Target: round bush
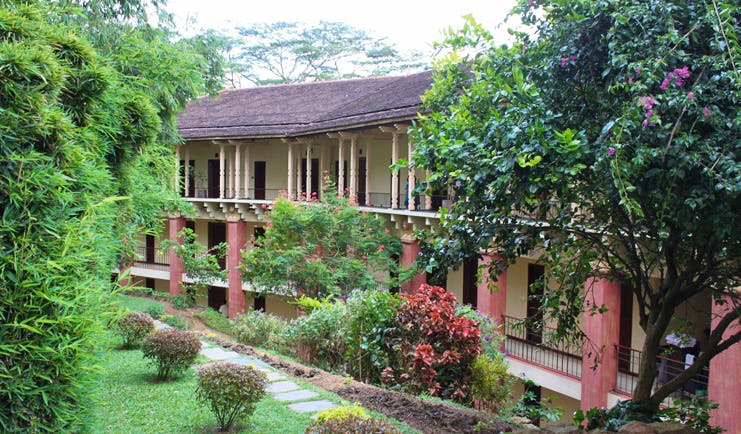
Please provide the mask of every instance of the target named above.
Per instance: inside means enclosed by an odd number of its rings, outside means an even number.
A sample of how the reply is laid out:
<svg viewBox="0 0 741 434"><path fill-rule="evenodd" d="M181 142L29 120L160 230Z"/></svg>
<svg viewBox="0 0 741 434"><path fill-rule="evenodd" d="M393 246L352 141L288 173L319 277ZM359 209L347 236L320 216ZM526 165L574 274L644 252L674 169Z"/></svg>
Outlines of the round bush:
<svg viewBox="0 0 741 434"><path fill-rule="evenodd" d="M142 350L145 358L151 359L149 363L156 367L157 371L157 378L162 379L167 379L172 378L186 369L193 364L200 351L201 344L198 338L192 333L175 329L169 330L159 330L146 336L143 342Z"/></svg>
<svg viewBox="0 0 741 434"><path fill-rule="evenodd" d="M353 416L356 417L369 418L364 408L357 403L350 405L345 405L324 410L318 413L316 418L318 423L321 423L327 420L334 419L342 419Z"/></svg>
<svg viewBox="0 0 741 434"><path fill-rule="evenodd" d="M196 392L196 399L204 405L208 406L216 417L220 430L225 431L230 429L235 420L248 417L254 412L256 404L264 397L267 378L264 373L250 366L246 366L228 362L216 362L198 368L198 386Z"/></svg>
<svg viewBox="0 0 741 434"><path fill-rule="evenodd" d="M344 434L348 433L363 434L400 434L399 430L389 423L383 420L374 418L366 418L354 415L343 418L338 418L328 419L321 422L316 422L311 425L305 430L305 434Z"/></svg>
<svg viewBox="0 0 741 434"><path fill-rule="evenodd" d="M246 313L238 317L236 329L238 341L247 345L262 346L273 349L280 333L287 325L285 321L278 317L258 310L249 309Z"/></svg>
<svg viewBox="0 0 741 434"><path fill-rule="evenodd" d="M117 335L121 336L123 340L123 348L133 348L138 346L144 337L154 330L155 325L153 319L149 314L141 312L132 312L118 320L115 324L114 331Z"/></svg>

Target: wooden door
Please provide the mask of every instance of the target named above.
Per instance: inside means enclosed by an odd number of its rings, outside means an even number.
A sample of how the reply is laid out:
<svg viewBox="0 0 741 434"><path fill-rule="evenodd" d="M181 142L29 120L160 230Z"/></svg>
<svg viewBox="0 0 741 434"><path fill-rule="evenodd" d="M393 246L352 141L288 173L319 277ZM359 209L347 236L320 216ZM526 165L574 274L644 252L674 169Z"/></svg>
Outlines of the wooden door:
<svg viewBox="0 0 741 434"><path fill-rule="evenodd" d="M466 261L463 265L463 292L462 303L472 306L474 309L477 308L477 284L478 260L474 258Z"/></svg>
<svg viewBox="0 0 741 434"><path fill-rule="evenodd" d="M222 242L226 242L226 224L219 222L208 222L208 248L211 249L215 246ZM219 258L219 263L222 269L226 269L226 259L226 257Z"/></svg>
<svg viewBox="0 0 741 434"><path fill-rule="evenodd" d="M208 162L208 181L208 198L219 198L220 174L220 169L219 160L211 160L211 158Z"/></svg>

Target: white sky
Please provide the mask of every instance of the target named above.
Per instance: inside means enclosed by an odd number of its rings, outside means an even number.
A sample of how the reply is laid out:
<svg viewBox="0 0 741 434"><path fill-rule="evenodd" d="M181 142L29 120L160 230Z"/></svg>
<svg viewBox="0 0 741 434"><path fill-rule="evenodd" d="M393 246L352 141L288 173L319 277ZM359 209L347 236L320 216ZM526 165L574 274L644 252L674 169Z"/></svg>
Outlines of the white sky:
<svg viewBox="0 0 741 434"><path fill-rule="evenodd" d="M498 27L514 4L513 0L321 0L169 0L166 9L176 15L176 22L183 33L190 34L209 28L225 31L237 26L248 26L253 23L262 22L291 21L317 23L321 20L344 22L352 26L366 31L374 37L386 37L388 41L403 49L413 49L428 53L433 42L440 40L443 29L452 26L457 29L463 25L462 15L471 14L488 29L499 35L500 42L504 42L506 37L505 26ZM194 19L197 24L186 29L185 21L189 18Z"/></svg>

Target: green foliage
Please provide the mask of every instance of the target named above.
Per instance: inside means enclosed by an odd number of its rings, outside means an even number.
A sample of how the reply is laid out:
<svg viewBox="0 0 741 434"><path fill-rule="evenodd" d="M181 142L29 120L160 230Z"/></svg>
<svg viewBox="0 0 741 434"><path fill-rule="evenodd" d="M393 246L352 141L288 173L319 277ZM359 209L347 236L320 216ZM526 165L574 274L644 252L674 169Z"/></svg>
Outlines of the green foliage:
<svg viewBox="0 0 741 434"><path fill-rule="evenodd" d="M153 331L155 327L154 321L149 314L141 312L131 312L117 321L114 326L114 332L122 338L123 342L123 348L134 348L139 346L146 335Z"/></svg>
<svg viewBox="0 0 741 434"><path fill-rule="evenodd" d="M173 315L163 315L160 320L166 324L167 324L176 329L183 330L187 330L191 328L191 326L186 320L179 316Z"/></svg>
<svg viewBox="0 0 741 434"><path fill-rule="evenodd" d="M239 342L248 345L259 346L267 348L274 349L280 346L281 334L287 325L286 321L277 316L260 311L256 311L250 308L247 312L239 316L236 321L236 335Z"/></svg>
<svg viewBox="0 0 741 434"><path fill-rule="evenodd" d="M505 404L509 402L511 391L511 386L514 380L507 372L508 366L506 359L503 354L498 353L493 358L485 354L479 356L473 361L470 386L474 399L482 400L492 404L497 408L502 408Z"/></svg>
<svg viewBox="0 0 741 434"><path fill-rule="evenodd" d="M698 395L700 396L692 396L690 400L675 399L672 406L668 406L659 410L659 415L660 419L685 424L700 433L715 434L719 434L726 431L723 428L710 425L710 411L718 408L718 404L708 400L706 396Z"/></svg>
<svg viewBox="0 0 741 434"><path fill-rule="evenodd" d="M202 311L195 314L196 317L201 319L206 326L225 334L236 337L237 335L237 324L217 311L212 308L208 307Z"/></svg>
<svg viewBox="0 0 741 434"><path fill-rule="evenodd" d="M153 319L160 319L164 314L164 307L160 305L153 305L146 310L146 313L150 315Z"/></svg>
<svg viewBox="0 0 741 434"><path fill-rule="evenodd" d="M438 65L434 86L424 99L431 113L423 117L416 132L415 166L432 169L433 188L451 188L459 199L441 222L443 230L423 253L429 269L452 267L490 248L502 254L503 261L495 261L489 270L493 276L520 256L535 251L558 287L546 291L541 301L546 318L555 318L560 337L578 334L584 303L584 282L591 277L610 277L633 288L641 328L646 332L641 369L633 395L636 400L660 402L700 370L716 354L741 340L741 333L721 336L741 315L738 290L741 226L738 222L741 187L741 127L738 25L741 6L731 2L641 1L520 1L514 13L533 31L517 33L513 47L492 47L490 36L470 21L461 33L449 34L444 46L455 54ZM708 337L694 336L706 350L676 380L651 391L656 374L656 351L678 306L702 291L711 291L716 300L726 299L733 307Z"/></svg>
<svg viewBox="0 0 741 434"><path fill-rule="evenodd" d="M343 419L349 417L369 418L364 408L357 403L355 403L350 405L350 404L332 408L317 413L316 421L320 424L328 420L337 419Z"/></svg>
<svg viewBox="0 0 741 434"><path fill-rule="evenodd" d="M194 306L197 293L208 285L218 280L226 280L226 270L222 269L218 261L225 257L227 245L223 242L209 248L196 241L197 235L192 229L185 227L178 233L176 240L165 239L161 241L160 246L163 251L173 250L178 257L182 260L187 281L192 283L181 282L181 287L185 292L182 303L178 299L178 309L184 304L187 308ZM177 302L173 298L173 306Z"/></svg>
<svg viewBox="0 0 741 434"><path fill-rule="evenodd" d="M345 355L347 366L347 371L358 380L374 384L379 384L381 379L380 374L389 364L389 349L385 344L385 337L396 325L396 318L401 301L399 296L385 291L371 290L364 291L353 291L346 301L348 330L346 337L346 343L347 347Z"/></svg>
<svg viewBox="0 0 741 434"><path fill-rule="evenodd" d="M491 320L487 315L483 314L467 305L458 305L456 308L456 315L465 317L475 321L479 324L480 332L480 336L481 354L488 356L491 360L497 360L501 357L501 353L500 349L506 338L502 332L502 327Z"/></svg>
<svg viewBox="0 0 741 434"><path fill-rule="evenodd" d="M266 395L265 388L267 381L266 374L252 367L226 362L217 362L201 366L198 370L198 388L196 392L196 399L204 405L208 406L215 416L221 431L228 431L236 420L249 417L254 411L257 403Z"/></svg>
<svg viewBox="0 0 741 434"><path fill-rule="evenodd" d="M283 198L276 200L269 213L270 222L258 246L243 253L242 273L244 279L262 290L289 295L305 294L317 298L324 298L330 295L347 295L351 289L373 289L382 284L388 287L394 285L390 277L395 274L398 266L393 257L400 253L401 246L399 241L388 234L382 222L376 215L362 212L347 199L337 197L328 186L321 202L313 200L308 203L299 203ZM381 282L379 276L390 276Z"/></svg>
<svg viewBox="0 0 741 434"><path fill-rule="evenodd" d="M290 348L300 356L331 369L340 370L344 367L344 356L346 348L346 323L345 319L346 309L344 303L338 301L330 303L323 303L308 314L292 320L285 329L283 334L286 346Z"/></svg>
<svg viewBox="0 0 741 434"><path fill-rule="evenodd" d="M586 421L586 430L601 429L616 432L624 425L632 421L638 421L648 423L656 422L660 420L659 415L659 409L657 405L649 403L642 403L629 400L620 402L609 410L602 408L590 408L585 414L580 410L574 415L574 422L580 425Z"/></svg>
<svg viewBox="0 0 741 434"><path fill-rule="evenodd" d="M155 367L157 371L157 378L161 380L166 380L174 378L192 365L198 355L201 348L201 343L197 336L190 332L174 329L170 330L158 330L146 336L143 342L142 349L145 358L150 359L149 363Z"/></svg>
<svg viewBox="0 0 741 434"><path fill-rule="evenodd" d="M306 428L305 434L343 434L347 433L368 434L397 434L401 432L390 423L380 419L350 415L343 418L334 418L328 419L322 422L318 421Z"/></svg>
<svg viewBox="0 0 741 434"><path fill-rule="evenodd" d="M182 295L178 295L171 297L170 301L173 307L177 309L183 310L188 308L194 306L194 302L189 302L190 298Z"/></svg>
<svg viewBox="0 0 741 434"><path fill-rule="evenodd" d="M314 26L293 22L259 23L247 28L241 27L237 29L240 35L231 41L238 75L256 85L327 80L359 76L380 75L421 66L420 56L416 53L403 56L391 45L380 39L372 38L363 31L343 23L323 21Z"/></svg>
<svg viewBox="0 0 741 434"><path fill-rule="evenodd" d="M512 408L508 409L511 414L515 416L526 418L538 425L543 418L548 422L554 422L560 419L563 409L550 406L550 398L541 398L541 400L537 400L533 392L529 391L525 391ZM527 379L524 383L531 385L537 385L533 382Z"/></svg>

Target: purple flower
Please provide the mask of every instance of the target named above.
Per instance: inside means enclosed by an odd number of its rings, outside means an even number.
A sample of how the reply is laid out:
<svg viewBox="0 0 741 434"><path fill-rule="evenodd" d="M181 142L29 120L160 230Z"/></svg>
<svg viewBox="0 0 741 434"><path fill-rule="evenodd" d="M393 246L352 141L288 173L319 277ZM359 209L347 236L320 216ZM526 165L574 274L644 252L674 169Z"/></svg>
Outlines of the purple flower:
<svg viewBox="0 0 741 434"><path fill-rule="evenodd" d="M653 105L657 103L657 101L655 98L648 96L641 96L638 101L639 105L642 105L644 109L648 111L652 110Z"/></svg>
<svg viewBox="0 0 741 434"><path fill-rule="evenodd" d="M693 100L695 96L695 93L693 92L689 92L687 95L687 99L689 100Z"/></svg>
<svg viewBox="0 0 741 434"><path fill-rule="evenodd" d="M564 68L567 66L568 60L566 57L562 57L561 60L561 67Z"/></svg>
<svg viewBox="0 0 741 434"><path fill-rule="evenodd" d="M686 79L690 77L690 73L688 69L688 66L684 66L683 68L678 68L673 71L677 76L683 79Z"/></svg>
<svg viewBox="0 0 741 434"><path fill-rule="evenodd" d="M706 118L708 118L712 116L712 112L710 108L709 107L705 107L703 111L703 116Z"/></svg>
<svg viewBox="0 0 741 434"><path fill-rule="evenodd" d="M614 147L610 147L608 150L608 156L614 156L616 152L615 148Z"/></svg>
<svg viewBox="0 0 741 434"><path fill-rule="evenodd" d="M671 72L669 72L660 85L660 90L665 90L673 81L676 87L680 87L684 85L686 79L691 75L689 71L688 66L685 66L681 68L676 68Z"/></svg>
<svg viewBox="0 0 741 434"><path fill-rule="evenodd" d="M670 84L673 77L673 73L669 73L669 74L662 82L660 86L661 91L662 90L666 90L666 89L669 85Z"/></svg>
<svg viewBox="0 0 741 434"><path fill-rule="evenodd" d="M575 58L574 55L570 55L569 57L569 61L572 62L576 59Z"/></svg>

